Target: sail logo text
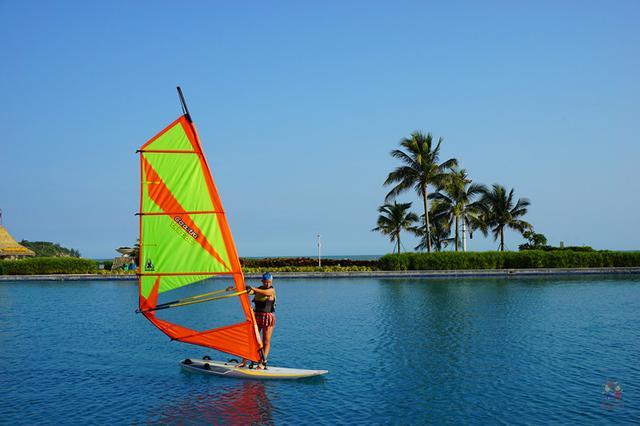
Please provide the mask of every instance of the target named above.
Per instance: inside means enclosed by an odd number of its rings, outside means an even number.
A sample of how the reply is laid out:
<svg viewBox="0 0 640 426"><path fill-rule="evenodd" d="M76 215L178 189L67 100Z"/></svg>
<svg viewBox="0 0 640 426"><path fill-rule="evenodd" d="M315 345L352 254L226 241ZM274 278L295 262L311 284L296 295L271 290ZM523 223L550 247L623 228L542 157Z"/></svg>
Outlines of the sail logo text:
<svg viewBox="0 0 640 426"><path fill-rule="evenodd" d="M175 215L174 220L186 233L195 239L196 239L200 236L184 222L180 216L176 216Z"/></svg>

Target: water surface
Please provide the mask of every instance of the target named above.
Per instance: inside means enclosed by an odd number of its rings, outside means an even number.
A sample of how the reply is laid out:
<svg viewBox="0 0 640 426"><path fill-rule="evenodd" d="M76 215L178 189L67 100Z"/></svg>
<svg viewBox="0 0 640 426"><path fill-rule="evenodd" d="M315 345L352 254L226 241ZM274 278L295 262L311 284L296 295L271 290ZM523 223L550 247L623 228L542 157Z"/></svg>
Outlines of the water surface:
<svg viewBox="0 0 640 426"><path fill-rule="evenodd" d="M137 299L136 286L131 282L0 282L0 424L117 423L216 423L319 424L494 423L516 424L545 423L601 424L605 422L626 423L640 420L640 278L610 278L392 279L312 279L278 280L277 324L270 361L272 365L331 370L327 378L295 382L263 382L221 378L183 372L176 361L209 353L219 359L229 356L171 341L134 312ZM166 313L167 318L183 318L193 325L211 325L238 318L235 301L207 303ZM603 398L602 387L607 380L619 381L624 391L621 400ZM199 291L225 286L223 281L212 280L192 290Z"/></svg>

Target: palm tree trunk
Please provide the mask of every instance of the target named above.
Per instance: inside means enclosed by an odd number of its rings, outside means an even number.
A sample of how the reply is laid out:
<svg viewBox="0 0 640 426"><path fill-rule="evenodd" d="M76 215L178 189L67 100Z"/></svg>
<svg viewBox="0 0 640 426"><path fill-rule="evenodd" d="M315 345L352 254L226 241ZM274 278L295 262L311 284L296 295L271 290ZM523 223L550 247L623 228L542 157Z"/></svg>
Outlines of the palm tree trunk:
<svg viewBox="0 0 640 426"><path fill-rule="evenodd" d="M500 251L504 251L504 228L501 228L500 231L500 247L501 247Z"/></svg>
<svg viewBox="0 0 640 426"><path fill-rule="evenodd" d="M398 231L397 238L397 246L398 254L400 254L401 249L400 234Z"/></svg>
<svg viewBox="0 0 640 426"><path fill-rule="evenodd" d="M430 253L432 248L431 243L431 236L430 223L428 213L428 201L427 203L428 195L428 189L427 185L424 185L423 192L424 213L425 215L425 223L427 239L427 252Z"/></svg>
<svg viewBox="0 0 640 426"><path fill-rule="evenodd" d="M456 213L455 220L455 251L458 252L459 248L459 215L460 214Z"/></svg>

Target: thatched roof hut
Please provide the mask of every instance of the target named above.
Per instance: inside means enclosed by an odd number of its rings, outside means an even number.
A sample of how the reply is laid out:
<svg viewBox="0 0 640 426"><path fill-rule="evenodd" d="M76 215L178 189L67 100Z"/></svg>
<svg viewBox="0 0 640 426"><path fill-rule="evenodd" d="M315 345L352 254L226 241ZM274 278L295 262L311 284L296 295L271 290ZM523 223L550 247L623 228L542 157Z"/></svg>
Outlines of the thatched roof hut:
<svg viewBox="0 0 640 426"><path fill-rule="evenodd" d="M35 252L17 243L13 237L9 233L1 224L0 226L0 259L15 259L32 256L35 256Z"/></svg>

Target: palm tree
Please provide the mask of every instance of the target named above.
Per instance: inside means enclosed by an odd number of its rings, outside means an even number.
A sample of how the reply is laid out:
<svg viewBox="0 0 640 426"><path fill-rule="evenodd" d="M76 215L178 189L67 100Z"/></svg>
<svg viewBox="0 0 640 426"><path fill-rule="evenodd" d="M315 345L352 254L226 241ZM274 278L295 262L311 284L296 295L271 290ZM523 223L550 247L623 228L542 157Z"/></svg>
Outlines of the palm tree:
<svg viewBox="0 0 640 426"><path fill-rule="evenodd" d="M449 207L444 203L439 201L435 201L431 203L429 214L430 233L426 233L424 217L421 226L412 227L410 231L420 238L420 243L414 248L417 250L424 250L428 245L429 237L433 249L439 253L450 244L453 239L449 237L451 230L451 222L448 215Z"/></svg>
<svg viewBox="0 0 640 426"><path fill-rule="evenodd" d="M454 167L450 169L449 178L445 180L437 192L429 195L429 199L438 200L449 210L447 211L451 222L455 222L454 235L455 252L459 250L460 234L460 222L463 226L463 230L462 240L466 239L464 233L467 229L472 230L476 228L481 227L482 223L479 219L482 212L480 203L473 200L486 192L486 186L479 184L473 184L469 178L465 169L458 169ZM465 251L467 247L463 247Z"/></svg>
<svg viewBox="0 0 640 426"><path fill-rule="evenodd" d="M396 184L386 196L385 201L391 200L406 190L413 188L423 200L425 227L427 234L427 251L431 252L431 239L428 235L431 231L428 212L428 185L440 185L447 177L446 170L457 165L457 160L452 158L438 165L440 148L443 139L439 138L434 148L432 133L424 134L415 130L411 136L400 141L400 145L405 151L398 149L391 151L391 156L398 159L404 164L390 173L385 181L384 186Z"/></svg>
<svg viewBox="0 0 640 426"><path fill-rule="evenodd" d="M400 203L395 202L392 204L385 204L379 207L378 211L382 213L377 220L377 227L371 230L380 232L384 235L388 235L392 243L396 242L398 254L400 253L401 247L400 234L402 230L410 230L414 222L418 221L418 218L416 214L408 211L412 203Z"/></svg>
<svg viewBox="0 0 640 426"><path fill-rule="evenodd" d="M500 237L500 251L504 251L504 231L505 227L515 230L521 233L527 230L532 229L532 225L523 220L519 219L527 213L527 207L531 202L526 198L519 198L514 204L514 191L512 188L508 193L504 187L498 184L493 184L491 190L484 191L482 198L479 203L483 212L483 218L485 223L491 230L496 241Z"/></svg>

